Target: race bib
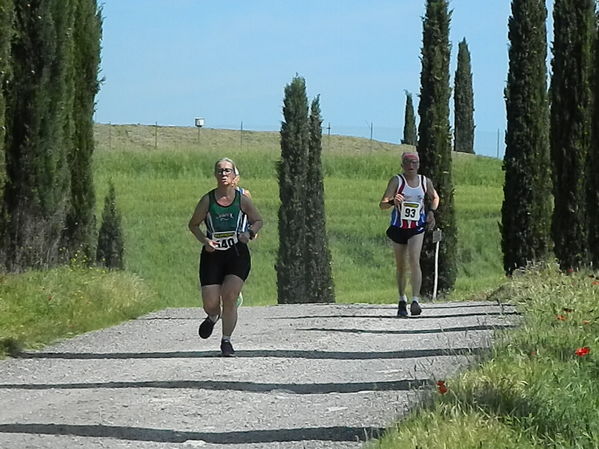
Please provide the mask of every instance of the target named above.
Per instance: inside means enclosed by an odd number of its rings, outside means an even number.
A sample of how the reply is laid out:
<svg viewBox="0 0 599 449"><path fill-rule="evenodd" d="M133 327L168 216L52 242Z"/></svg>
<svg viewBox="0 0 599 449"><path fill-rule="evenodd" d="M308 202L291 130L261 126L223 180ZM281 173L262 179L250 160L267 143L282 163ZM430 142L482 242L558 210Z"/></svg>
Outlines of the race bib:
<svg viewBox="0 0 599 449"><path fill-rule="evenodd" d="M421 207L422 207L421 203L407 202L403 201L401 209L401 219L409 221L418 221L420 217Z"/></svg>
<svg viewBox="0 0 599 449"><path fill-rule="evenodd" d="M216 244L216 250L226 250L234 246L238 241L237 231L226 231L224 232L214 232L212 235L212 239Z"/></svg>

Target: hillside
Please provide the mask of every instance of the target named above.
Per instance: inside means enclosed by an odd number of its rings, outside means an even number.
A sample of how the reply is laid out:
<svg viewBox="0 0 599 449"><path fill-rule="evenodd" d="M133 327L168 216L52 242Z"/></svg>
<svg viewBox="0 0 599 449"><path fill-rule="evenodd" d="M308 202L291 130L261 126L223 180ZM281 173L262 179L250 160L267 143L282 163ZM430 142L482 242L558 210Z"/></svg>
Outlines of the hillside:
<svg viewBox="0 0 599 449"><path fill-rule="evenodd" d="M164 150L207 150L214 151L223 150L250 151L254 149L280 151L279 132L249 131L203 128L198 132L198 128L188 127L138 125L133 124L121 125L95 124L96 150L102 152L116 149L133 151ZM345 154L354 154L375 151L405 151L414 147L407 145L401 145L354 137L334 135L323 135L323 150L327 152Z"/></svg>

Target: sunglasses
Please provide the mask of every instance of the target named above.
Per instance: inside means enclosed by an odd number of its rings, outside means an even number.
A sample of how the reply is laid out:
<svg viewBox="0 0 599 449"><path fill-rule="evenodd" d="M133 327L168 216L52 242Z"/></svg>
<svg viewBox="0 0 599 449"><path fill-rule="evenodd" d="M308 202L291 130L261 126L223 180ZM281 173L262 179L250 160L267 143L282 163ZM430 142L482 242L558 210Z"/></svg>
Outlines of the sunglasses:
<svg viewBox="0 0 599 449"><path fill-rule="evenodd" d="M216 170L216 174L221 175L223 174L228 175L232 173L233 173L234 170L231 168L225 168L223 169L218 169Z"/></svg>

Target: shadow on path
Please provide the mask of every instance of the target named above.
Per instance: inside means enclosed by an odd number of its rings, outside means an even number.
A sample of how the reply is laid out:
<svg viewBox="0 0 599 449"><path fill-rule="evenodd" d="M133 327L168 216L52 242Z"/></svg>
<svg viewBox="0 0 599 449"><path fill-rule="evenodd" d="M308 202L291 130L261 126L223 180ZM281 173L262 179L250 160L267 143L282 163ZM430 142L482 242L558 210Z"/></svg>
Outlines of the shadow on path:
<svg viewBox="0 0 599 449"><path fill-rule="evenodd" d="M125 440L160 442L167 443L182 443L189 440L199 440L215 444L253 444L277 442L287 442L313 440L328 441L363 441L380 436L385 429L373 427L333 427L237 431L217 433L186 431L181 431L135 427L95 425L38 424L34 423L28 424L0 424L0 433L24 433L31 434L64 435L87 437L113 438Z"/></svg>
<svg viewBox="0 0 599 449"><path fill-rule="evenodd" d="M184 380L168 381L140 381L73 383L41 384L0 384L0 390L11 389L34 390L59 389L107 389L140 388L179 389L200 389L224 391L232 390L237 391L261 393L318 394L339 393L355 393L363 391L407 391L429 385L433 382L428 379L403 379L405 380L392 381L341 383L308 383L302 384L280 383L261 383L228 381L213 381L209 380L193 381Z"/></svg>
<svg viewBox="0 0 599 449"><path fill-rule="evenodd" d="M298 328L297 331L335 332L344 333L386 334L401 335L428 334L443 334L451 332L485 331L489 331L516 328L516 325L471 325L473 326L451 327L445 328L423 329L398 330L374 329L338 328Z"/></svg>
<svg viewBox="0 0 599 449"><path fill-rule="evenodd" d="M349 360L392 359L419 358L478 354L488 347L468 347L447 349L442 348L376 352L345 351L341 352L310 350L239 350L235 352L235 358L249 358L262 357L283 358ZM14 358L29 359L71 359L75 360L100 359L116 359L199 358L220 356L220 351L182 351L180 352L158 352L136 353L80 353L58 352L21 352Z"/></svg>

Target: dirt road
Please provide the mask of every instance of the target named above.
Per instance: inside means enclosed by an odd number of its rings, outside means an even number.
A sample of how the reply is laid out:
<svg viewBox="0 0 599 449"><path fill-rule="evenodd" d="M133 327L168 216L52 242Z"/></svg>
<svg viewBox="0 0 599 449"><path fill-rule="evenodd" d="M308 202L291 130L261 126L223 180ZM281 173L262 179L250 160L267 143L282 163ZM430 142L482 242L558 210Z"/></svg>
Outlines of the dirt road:
<svg viewBox="0 0 599 449"><path fill-rule="evenodd" d="M516 319L513 309L492 303L425 303L422 317L398 319L392 305L289 305L241 308L239 323L233 339L237 356L223 359L219 352L220 325L208 340L200 340L196 330L204 312L199 309L166 309L114 327L83 335L16 358L0 361L0 448L221 448L315 448L359 448L414 405L421 395L434 390L434 382L464 369L477 353L490 345L494 329L512 326Z"/></svg>

